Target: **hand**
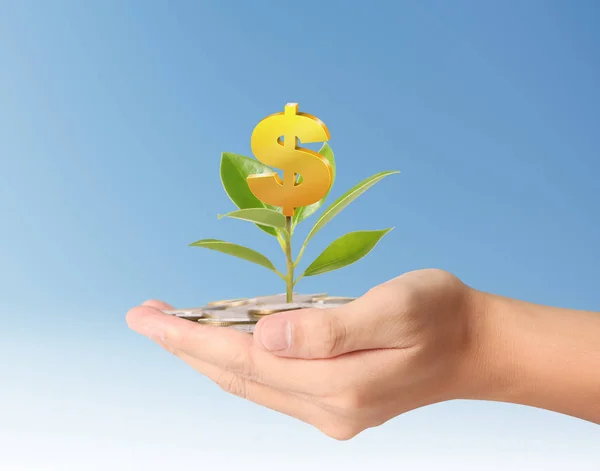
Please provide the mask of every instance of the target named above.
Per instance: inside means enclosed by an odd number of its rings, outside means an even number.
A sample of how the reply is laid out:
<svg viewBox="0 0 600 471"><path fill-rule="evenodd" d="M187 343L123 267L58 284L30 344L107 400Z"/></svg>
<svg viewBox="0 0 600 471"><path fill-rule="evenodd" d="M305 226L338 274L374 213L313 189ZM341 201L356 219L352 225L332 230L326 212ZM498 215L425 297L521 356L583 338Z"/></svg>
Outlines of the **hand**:
<svg viewBox="0 0 600 471"><path fill-rule="evenodd" d="M421 270L405 274L369 290L364 296L344 306L327 310L311 309L275 314L259 320L253 336L230 329L201 325L162 314L160 310L173 308L159 301L149 301L129 311L127 321L131 328L149 337L215 382L225 391L307 422L331 437L342 440L351 438L366 428L377 426L402 413L429 404L468 396L467 385L473 385L474 352L477 347L471 321L477 293L451 274L438 270Z"/></svg>

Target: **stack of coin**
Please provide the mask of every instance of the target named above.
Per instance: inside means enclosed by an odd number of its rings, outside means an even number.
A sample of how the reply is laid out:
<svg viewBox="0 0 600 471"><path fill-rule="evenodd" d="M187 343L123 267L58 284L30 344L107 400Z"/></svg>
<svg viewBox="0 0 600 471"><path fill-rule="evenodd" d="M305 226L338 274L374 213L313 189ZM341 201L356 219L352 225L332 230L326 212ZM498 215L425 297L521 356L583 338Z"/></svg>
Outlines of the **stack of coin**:
<svg viewBox="0 0 600 471"><path fill-rule="evenodd" d="M281 294L249 298L243 298L211 302L202 307L162 311L166 314L203 324L224 327L230 327L248 333L252 333L257 322L263 317L280 312L310 308L317 308L324 309L337 307L352 301L356 298L348 297L339 297L329 296L325 293L311 294L300 294L294 293L292 303L286 303L286 294Z"/></svg>

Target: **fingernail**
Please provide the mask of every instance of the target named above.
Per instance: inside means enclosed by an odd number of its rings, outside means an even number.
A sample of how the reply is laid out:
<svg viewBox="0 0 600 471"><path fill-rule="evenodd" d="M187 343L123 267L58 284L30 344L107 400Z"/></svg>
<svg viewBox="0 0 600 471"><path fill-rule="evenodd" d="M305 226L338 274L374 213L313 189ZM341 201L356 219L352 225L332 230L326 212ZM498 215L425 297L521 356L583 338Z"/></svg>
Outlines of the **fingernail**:
<svg viewBox="0 0 600 471"><path fill-rule="evenodd" d="M267 320L262 324L260 332L260 340L265 349L272 351L281 351L289 349L291 342L291 324L285 319L272 318Z"/></svg>

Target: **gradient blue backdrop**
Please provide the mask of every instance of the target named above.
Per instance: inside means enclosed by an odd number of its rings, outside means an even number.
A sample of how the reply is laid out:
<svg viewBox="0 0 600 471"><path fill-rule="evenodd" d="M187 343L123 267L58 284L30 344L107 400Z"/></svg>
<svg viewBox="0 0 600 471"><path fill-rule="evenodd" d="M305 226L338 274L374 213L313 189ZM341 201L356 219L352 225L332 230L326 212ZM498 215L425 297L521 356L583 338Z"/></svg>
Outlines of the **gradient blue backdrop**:
<svg viewBox="0 0 600 471"><path fill-rule="evenodd" d="M200 238L222 238L254 247L281 262L280 250L270 237L240 221L217 220L216 214L234 209L217 178L222 150L249 155L249 135L258 121L293 101L328 124L340 172L331 196L336 197L363 178L386 169L402 170L365 194L314 239L305 256L307 263L336 237L350 230L396 227L366 259L342 271L302 280L299 291L358 296L374 285L414 268L437 267L450 270L476 288L545 304L599 310L600 38L600 4L595 1L433 1L419 2L265 1L19 1L0 1L0 356L0 469L65 470L240 469L439 469L452 470L557 469L599 470L600 432L598 426L557 414L513 405L459 401L413 411L346 442L336 442L303 423L230 396L146 339L126 329L126 310L150 297L181 306L199 305L215 299L281 292L281 281L261 267L187 245Z"/></svg>

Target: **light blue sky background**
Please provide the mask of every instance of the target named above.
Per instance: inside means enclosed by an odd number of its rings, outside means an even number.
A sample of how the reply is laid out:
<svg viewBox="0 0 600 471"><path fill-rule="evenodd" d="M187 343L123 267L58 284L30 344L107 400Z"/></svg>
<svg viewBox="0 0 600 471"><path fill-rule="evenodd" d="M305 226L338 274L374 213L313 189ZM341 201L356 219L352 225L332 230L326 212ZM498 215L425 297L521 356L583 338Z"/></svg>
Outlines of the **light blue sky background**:
<svg viewBox="0 0 600 471"><path fill-rule="evenodd" d="M402 171L372 189L315 237L304 258L308 262L333 239L350 230L396 227L367 258L344 270L303 280L298 290L355 296L407 270L429 267L448 269L479 289L545 304L599 310L600 70L600 3L593 1L431 1L367 2L315 1L287 2L0 1L0 354L0 469L101 470L189 469L220 465L225 469L354 469L381 464L384 469L599 469L599 427L553 413L511 405L470 402L440 404L411 412L348 442L335 442L307 425L230 396L143 337L126 329L125 311L147 298L159 298L180 306L200 305L210 300L281 292L280 280L260 267L187 245L200 238L223 238L259 249L281 263L279 248L268 235L240 221L217 220L216 214L234 209L218 179L220 152L250 153L250 133L259 120L293 101L328 124L339 170L333 198L370 174L393 168Z"/></svg>

